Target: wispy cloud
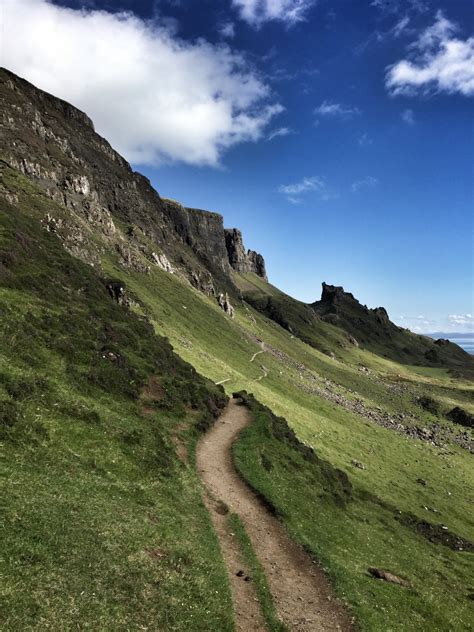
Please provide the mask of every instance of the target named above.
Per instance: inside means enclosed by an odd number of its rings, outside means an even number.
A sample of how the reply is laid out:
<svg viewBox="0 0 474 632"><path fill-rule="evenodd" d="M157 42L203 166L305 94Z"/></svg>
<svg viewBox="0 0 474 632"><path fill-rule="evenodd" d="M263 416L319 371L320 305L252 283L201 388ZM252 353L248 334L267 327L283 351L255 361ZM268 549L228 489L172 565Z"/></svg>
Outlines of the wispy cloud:
<svg viewBox="0 0 474 632"><path fill-rule="evenodd" d="M231 39L235 37L235 24L232 22L225 22L227 23L223 23L218 26L218 31L220 35L224 38Z"/></svg>
<svg viewBox="0 0 474 632"><path fill-rule="evenodd" d="M384 30L377 29L371 33L365 40L355 47L354 51L357 55L361 55L373 46L382 44L388 40L395 39L417 32L414 28L410 27L412 20L408 15L404 15L402 18L398 19L396 23L388 29Z"/></svg>
<svg viewBox="0 0 474 632"><path fill-rule="evenodd" d="M474 316L469 313L460 315L456 314L448 315L448 320L451 324L460 325L468 327L474 326Z"/></svg>
<svg viewBox="0 0 474 632"><path fill-rule="evenodd" d="M312 176L310 177L305 177L299 182L287 185L282 185L278 188L278 192L284 194L287 198L287 200L293 204L301 204L303 201L302 196L312 192L318 194L319 198L326 201L338 197L337 194L330 190L325 177L321 176Z"/></svg>
<svg viewBox="0 0 474 632"><path fill-rule="evenodd" d="M288 195L292 195L305 193L309 191L320 191L326 188L326 183L325 178L320 176L304 177L300 182L288 185L281 185L278 190L281 193Z"/></svg>
<svg viewBox="0 0 474 632"><path fill-rule="evenodd" d="M270 132L267 138L268 142L278 137L283 137L294 134L295 132L291 128L285 127L280 127Z"/></svg>
<svg viewBox="0 0 474 632"><path fill-rule="evenodd" d="M380 10L384 13L388 14L393 13L397 13L400 9L400 4L401 4L400 0L372 0L370 7L371 6Z"/></svg>
<svg viewBox="0 0 474 632"><path fill-rule="evenodd" d="M390 31L389 33L394 37L396 38L400 37L403 33L405 33L410 22L411 21L409 16L404 16L404 17L400 19Z"/></svg>
<svg viewBox="0 0 474 632"><path fill-rule="evenodd" d="M180 161L190 164L218 166L224 151L237 143L266 138L266 126L283 108L272 100L271 89L241 54L232 50L229 46L214 45L204 40L186 41L178 36L174 27L164 20L145 21L132 13L66 8L45 0L17 0L2 4L2 44L0 48L1 64L42 88L73 103L90 114L98 131L132 162L139 164L156 164Z"/></svg>
<svg viewBox="0 0 474 632"><path fill-rule="evenodd" d="M263 23L270 21L279 21L288 26L292 26L297 23L306 20L309 10L316 4L317 0L232 0L232 4L239 12L240 18L255 28L260 28Z"/></svg>
<svg viewBox="0 0 474 632"><path fill-rule="evenodd" d="M361 147L365 147L369 146L373 144L373 139L366 133L362 133L358 138L358 143Z"/></svg>
<svg viewBox="0 0 474 632"><path fill-rule="evenodd" d="M359 108L325 100L319 106L314 109L314 113L318 116L330 118L337 118L348 119L360 114L361 112Z"/></svg>
<svg viewBox="0 0 474 632"><path fill-rule="evenodd" d="M451 93L459 93L465 96L474 96L474 36L465 40L459 39L455 36L458 26L446 18L442 12L438 10L434 24L423 31L418 38L407 50L407 58L399 61L388 69L386 77L386 87L391 95L414 95L418 93L442 92Z"/></svg>
<svg viewBox="0 0 474 632"><path fill-rule="evenodd" d="M358 180L354 181L351 186L352 192L357 192L364 188L374 188L378 183L378 179L372 176L366 176L365 178Z"/></svg>
<svg viewBox="0 0 474 632"><path fill-rule="evenodd" d="M397 14L404 11L410 11L416 13L425 13L430 8L428 0L372 0L370 7L371 6L381 11L382 15L388 15Z"/></svg>
<svg viewBox="0 0 474 632"><path fill-rule="evenodd" d="M421 315L414 316L410 315L399 315L394 318L394 322L401 326L409 329L417 333L450 332L474 332L474 314L466 313L468 314L453 314L436 319L436 320L429 316Z"/></svg>
<svg viewBox="0 0 474 632"><path fill-rule="evenodd" d="M419 333L427 333L433 331L438 322L423 315L412 316L406 315L401 315L394 318L394 322L400 326L409 329L414 332Z"/></svg>
<svg viewBox="0 0 474 632"><path fill-rule="evenodd" d="M414 125L415 123L415 118L414 113L412 109L405 109L402 113L401 117L404 122L409 125Z"/></svg>

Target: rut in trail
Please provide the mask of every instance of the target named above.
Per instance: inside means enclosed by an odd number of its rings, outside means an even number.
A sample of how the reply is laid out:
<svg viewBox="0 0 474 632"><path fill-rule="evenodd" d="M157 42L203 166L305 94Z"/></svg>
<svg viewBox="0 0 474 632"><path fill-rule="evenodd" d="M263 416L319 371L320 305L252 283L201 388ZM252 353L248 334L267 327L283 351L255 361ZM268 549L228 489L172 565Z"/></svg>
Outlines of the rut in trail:
<svg viewBox="0 0 474 632"><path fill-rule="evenodd" d="M238 434L250 421L249 413L245 407L232 400L215 425L199 443L197 451L197 464L200 475L211 495L225 503L231 511L237 513L242 520L255 552L266 574L269 586L279 617L291 631L303 632L330 631L349 631L353 629L350 618L335 598L323 573L304 551L290 539L279 521L272 516L257 497L240 478L233 465L231 447ZM242 593L236 580L235 553L220 519L214 511L212 515L230 577L238 630L251 632L261 629L261 623L255 619L253 625L248 618L249 610L255 610L254 597Z"/></svg>

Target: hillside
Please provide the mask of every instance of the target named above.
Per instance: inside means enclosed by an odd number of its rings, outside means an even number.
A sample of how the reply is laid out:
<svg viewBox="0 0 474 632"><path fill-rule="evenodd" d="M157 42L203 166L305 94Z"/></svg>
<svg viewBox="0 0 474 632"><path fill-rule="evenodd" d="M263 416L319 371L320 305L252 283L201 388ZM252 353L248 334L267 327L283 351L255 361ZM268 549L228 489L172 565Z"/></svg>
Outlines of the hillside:
<svg viewBox="0 0 474 632"><path fill-rule="evenodd" d="M233 629L232 602L223 559L204 504L193 457L196 440L223 407L227 394L242 390L253 420L234 446L235 463L243 478L272 506L291 537L322 563L334 588L364 630L468 630L473 614L471 565L474 530L470 509L472 430L446 417L456 406L473 415L472 359L454 345L440 344L395 328L380 310L367 310L348 294L328 285L321 301L310 307L270 286L262 255L245 251L239 229L225 230L222 215L183 207L161 196L95 133L88 116L3 70L0 77L2 118L0 295L2 307L2 466L6 484L2 603L4 630L97 626L103 629ZM381 567L409 580L409 588L374 579L367 568ZM301 445L313 448L318 460L304 458ZM293 435L274 420L284 416ZM347 477L346 491L341 495L339 476Z"/></svg>

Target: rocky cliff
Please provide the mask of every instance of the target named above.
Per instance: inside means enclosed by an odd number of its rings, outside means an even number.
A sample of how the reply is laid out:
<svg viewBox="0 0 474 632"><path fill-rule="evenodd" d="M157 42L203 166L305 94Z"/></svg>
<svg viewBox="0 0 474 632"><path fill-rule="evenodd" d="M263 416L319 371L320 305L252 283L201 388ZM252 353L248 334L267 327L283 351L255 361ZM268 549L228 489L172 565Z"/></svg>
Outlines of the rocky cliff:
<svg viewBox="0 0 474 632"><path fill-rule="evenodd" d="M44 218L45 227L57 233L68 251L92 265L100 265L101 256L95 240L99 234L103 243L102 252L112 249L119 253L122 265L146 274L154 264L165 270L186 276L195 286L207 293L217 295L221 290L235 292L230 273L231 269L222 216L216 213L187 208L176 202L161 198L148 179L136 172L96 131L88 116L71 105L38 89L5 69L0 69L0 117L2 128L0 156L7 164L36 181L55 203L69 210L68 218L60 220L53 215ZM264 259L256 253L243 253L247 262L246 271L253 271L265 277Z"/></svg>
<svg viewBox="0 0 474 632"><path fill-rule="evenodd" d="M240 273L254 273L266 280L267 278L264 259L259 253L249 250L246 251L243 244L243 239L241 231L235 227L231 229L225 229L225 243L227 251L229 263L234 270Z"/></svg>
<svg viewBox="0 0 474 632"><path fill-rule="evenodd" d="M57 235L69 253L100 270L107 255L113 254L117 264L146 275L156 266L169 273L181 276L202 292L212 296L230 317L233 313L232 302L240 295L233 273L253 273L266 280L265 264L262 255L244 248L242 234L237 228L225 230L222 215L185 207L177 202L161 198L148 179L137 172L96 131L88 116L71 105L44 92L4 69L0 69L0 160L9 167L25 175L41 187L51 201L51 207L42 219L44 229ZM448 342L438 343L395 326L383 308L368 309L341 287L324 284L321 300L310 306L292 300L281 293L270 301L266 297L258 309L296 333L311 344L312 332L320 319L342 328L352 340L382 355L410 363L427 362L437 365L463 365L471 358L458 347ZM0 183L0 196L15 205L15 192Z"/></svg>
<svg viewBox="0 0 474 632"><path fill-rule="evenodd" d="M434 341L428 337L417 335L404 328L399 327L391 321L385 308L379 307L371 309L361 303L350 293L345 291L343 287L323 283L321 299L310 305L316 314L324 321L337 326L345 330L349 336L352 344L364 346L379 354L400 361L411 363L426 363L438 365L463 365L472 363L469 355L456 345L447 341Z"/></svg>

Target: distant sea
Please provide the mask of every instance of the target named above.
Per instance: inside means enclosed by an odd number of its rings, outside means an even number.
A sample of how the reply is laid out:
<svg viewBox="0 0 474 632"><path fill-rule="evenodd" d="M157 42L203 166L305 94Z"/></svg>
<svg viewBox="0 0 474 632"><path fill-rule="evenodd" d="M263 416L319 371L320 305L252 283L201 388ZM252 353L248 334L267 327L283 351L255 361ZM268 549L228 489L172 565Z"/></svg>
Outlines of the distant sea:
<svg viewBox="0 0 474 632"><path fill-rule="evenodd" d="M467 352L474 355L474 332L468 333L455 333L437 332L432 334L427 334L431 337L436 339L440 338L447 339L455 343L461 347Z"/></svg>

